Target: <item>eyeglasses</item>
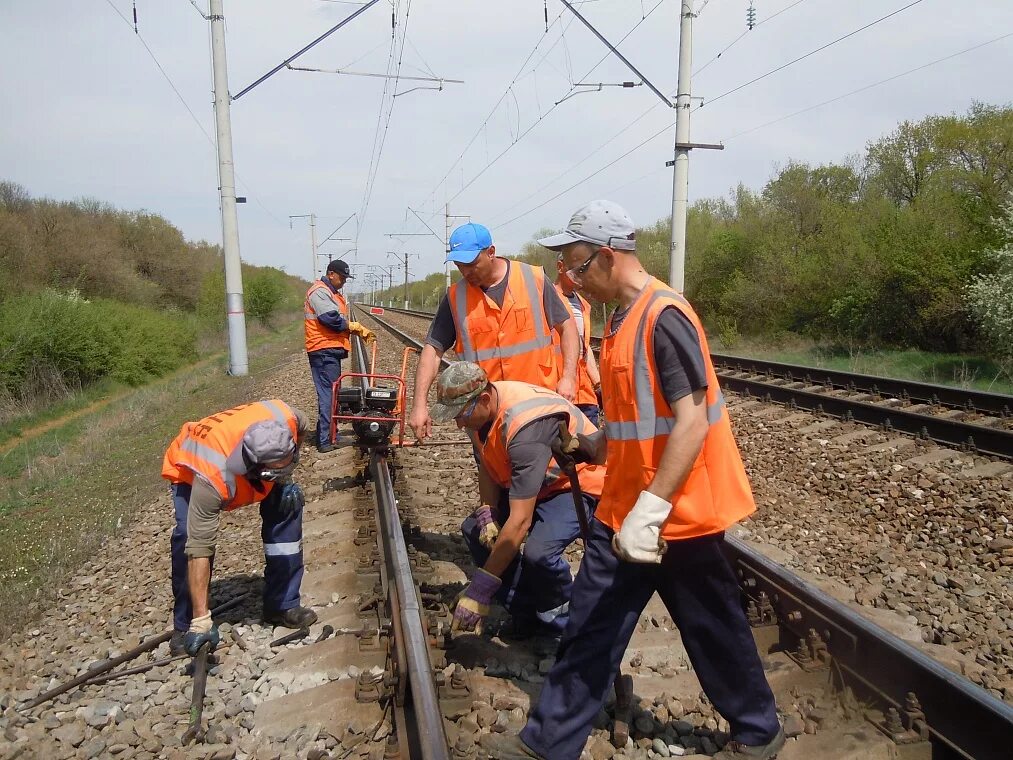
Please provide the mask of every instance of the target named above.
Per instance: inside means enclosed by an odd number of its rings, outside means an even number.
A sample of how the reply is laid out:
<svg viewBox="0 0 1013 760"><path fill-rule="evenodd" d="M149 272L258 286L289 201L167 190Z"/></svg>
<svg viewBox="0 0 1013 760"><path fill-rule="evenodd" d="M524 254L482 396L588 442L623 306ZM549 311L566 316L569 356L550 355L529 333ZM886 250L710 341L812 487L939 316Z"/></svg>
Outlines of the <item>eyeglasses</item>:
<svg viewBox="0 0 1013 760"><path fill-rule="evenodd" d="M567 270L567 275L575 284L580 284L582 277L587 271L595 259L602 249L600 246L591 254L585 262L578 267Z"/></svg>
<svg viewBox="0 0 1013 760"><path fill-rule="evenodd" d="M454 417L455 421L459 423L466 423L473 414L477 406L481 393L463 407L459 414Z"/></svg>

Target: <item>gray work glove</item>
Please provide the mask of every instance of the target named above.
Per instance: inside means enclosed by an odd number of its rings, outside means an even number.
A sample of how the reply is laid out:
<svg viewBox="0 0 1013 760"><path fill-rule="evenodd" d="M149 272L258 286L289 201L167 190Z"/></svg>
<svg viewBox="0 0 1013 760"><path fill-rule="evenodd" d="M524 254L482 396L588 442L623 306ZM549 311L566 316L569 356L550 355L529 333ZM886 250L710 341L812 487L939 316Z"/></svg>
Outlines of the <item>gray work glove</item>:
<svg viewBox="0 0 1013 760"><path fill-rule="evenodd" d="M303 490L298 484L291 482L280 486L281 491L278 501L278 506L280 511L287 514L303 509L305 502L305 498Z"/></svg>

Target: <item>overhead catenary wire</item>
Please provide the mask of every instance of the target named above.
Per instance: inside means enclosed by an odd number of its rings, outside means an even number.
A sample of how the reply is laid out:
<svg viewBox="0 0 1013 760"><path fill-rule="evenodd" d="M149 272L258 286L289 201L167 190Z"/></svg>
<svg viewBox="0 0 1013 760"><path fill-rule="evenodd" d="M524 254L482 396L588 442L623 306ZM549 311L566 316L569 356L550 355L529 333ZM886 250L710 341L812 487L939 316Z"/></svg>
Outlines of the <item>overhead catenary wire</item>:
<svg viewBox="0 0 1013 760"><path fill-rule="evenodd" d="M204 136L212 149L217 150L217 143L186 100L177 86L139 31L135 31L135 36L141 44L152 61L173 92L177 99L187 112L194 123ZM278 224L284 226L284 222L261 201L256 193L251 192L251 186L236 172L236 178L253 196L254 200L266 214ZM107 4L123 21L130 29L134 30L134 23L110 0L105 0ZM202 11L201 15L207 18Z"/></svg>
<svg viewBox="0 0 1013 760"><path fill-rule="evenodd" d="M1013 30L986 41L912 68L791 113L763 123L725 138L724 143L731 140L794 117L817 109L868 90L888 83L938 64L972 52L1012 37ZM597 169L559 193L524 212L496 226L502 228L531 214L574 189L646 146L665 133L672 125L667 125L618 157ZM658 168L626 184L632 184L664 169Z"/></svg>
<svg viewBox="0 0 1013 760"><path fill-rule="evenodd" d="M746 36L749 32L776 18L787 11L789 11L807 0L795 0L794 2L755 24L751 29L748 28L739 35L730 43L693 73L693 77L695 77L719 59ZM702 11L703 6L698 13Z"/></svg>
<svg viewBox="0 0 1013 760"><path fill-rule="evenodd" d="M785 69L860 33L909 9L923 2L923 0L914 0L904 6L874 20L800 56L718 95L706 100L707 106L767 78ZM697 110L704 106L700 105Z"/></svg>

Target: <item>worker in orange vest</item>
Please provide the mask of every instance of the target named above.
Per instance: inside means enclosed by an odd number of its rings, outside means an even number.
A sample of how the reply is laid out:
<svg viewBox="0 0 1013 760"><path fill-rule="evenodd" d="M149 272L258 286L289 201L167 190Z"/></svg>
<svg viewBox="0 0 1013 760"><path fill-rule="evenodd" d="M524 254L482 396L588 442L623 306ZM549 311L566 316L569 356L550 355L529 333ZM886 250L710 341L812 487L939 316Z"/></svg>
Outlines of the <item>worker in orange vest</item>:
<svg viewBox="0 0 1013 760"><path fill-rule="evenodd" d="M315 441L319 452L326 453L336 448L337 442L330 437L333 386L341 375L341 361L347 357L351 349L350 334L357 334L369 341L375 339L371 330L350 319L347 301L341 291L347 281L354 278L347 263L337 258L328 263L324 276L312 283L307 292L304 305L304 323L305 345L318 400L318 417Z"/></svg>
<svg viewBox="0 0 1013 760"><path fill-rule="evenodd" d="M170 539L175 630L170 641L170 652L195 654L204 642L216 647L220 638L210 616L209 587L221 514L259 501L265 557L263 616L268 623L299 629L315 623L318 615L300 604L300 586L303 573L302 534L303 491L290 479L298 461L298 444L305 438L309 425L306 415L277 398L239 406L184 425L163 456L162 477L170 481L175 513L175 526Z"/></svg>
<svg viewBox="0 0 1013 760"><path fill-rule="evenodd" d="M479 493L482 504L461 526L478 570L455 608L452 629L481 632L482 622L495 596L513 616L517 629L533 633L541 629L550 634L560 634L567 624L572 575L563 552L581 533L570 481L553 459L553 445L560 436L560 422L566 423L570 435L584 441L592 440L599 431L576 407L553 391L528 383L513 381L490 381L484 370L474 362L455 362L440 374L437 386L438 403L432 409L433 419L441 423L455 420L458 426L467 430L479 454ZM604 467L583 463L576 466L585 520L591 518L604 485ZM604 462L604 444L599 455Z"/></svg>
<svg viewBox="0 0 1013 760"><path fill-rule="evenodd" d="M577 760L609 690L642 610L657 591L679 630L693 668L709 700L730 723L730 740L715 757L721 760L772 759L786 741L742 605L738 583L722 551L725 529L756 510L749 483L739 454L700 320L686 299L646 272L635 252L635 227L626 212L613 202L595 200L574 214L565 232L538 242L561 253L570 278L589 297L619 304L606 326L601 355L604 427L608 441L606 484L571 596L570 621L540 695L519 737L490 739L490 754L500 759L539 758Z"/></svg>
<svg viewBox="0 0 1013 760"><path fill-rule="evenodd" d="M557 276L555 288L570 309L574 319L579 341L580 349L577 366L577 388L574 403L596 427L599 423L599 401L601 381L596 359L591 346L592 328L591 307L588 301L578 293L573 282L568 276L562 260L557 257ZM559 342L556 334L553 335L554 346L559 350Z"/></svg>
<svg viewBox="0 0 1013 760"><path fill-rule="evenodd" d="M470 223L457 228L450 237L447 261L454 262L463 279L452 285L440 305L428 332L416 372L412 411L408 422L417 438L423 440L431 434L432 419L429 414L427 396L440 368L440 359L446 351L453 350L458 359L479 363L491 381L508 380L527 382L555 391L571 402L575 399L579 344L572 316L551 284L547 283L542 269L521 262L498 257L489 230L481 224ZM551 334L554 330L559 335L561 359L553 349Z"/></svg>

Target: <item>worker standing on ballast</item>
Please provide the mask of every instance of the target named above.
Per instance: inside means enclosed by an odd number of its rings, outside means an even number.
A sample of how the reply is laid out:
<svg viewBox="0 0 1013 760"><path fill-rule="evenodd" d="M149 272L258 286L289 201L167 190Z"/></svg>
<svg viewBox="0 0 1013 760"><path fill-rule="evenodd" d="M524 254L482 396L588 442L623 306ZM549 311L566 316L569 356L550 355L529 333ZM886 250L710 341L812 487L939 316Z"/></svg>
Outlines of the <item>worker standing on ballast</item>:
<svg viewBox="0 0 1013 760"><path fill-rule="evenodd" d="M579 441L594 441L598 432L578 408L553 391L521 381L490 381L484 370L473 362L455 362L440 374L437 386L438 401L431 414L438 423L452 420L468 431L479 455L479 494L482 505L462 523L462 531L478 568L454 612L453 629L478 632L494 596L512 614L517 632L559 634L567 625L572 575L563 550L580 535L580 523L569 480L553 460L553 446L560 434L560 422ZM578 463L577 469L584 522L594 513L604 482L604 467Z"/></svg>
<svg viewBox="0 0 1013 760"><path fill-rule="evenodd" d="M308 432L309 424L304 413L277 399L243 405L185 424L164 455L161 475L170 481L175 513L175 527L170 538L175 630L170 641L170 652L194 654L207 641L214 650L219 638L210 616L209 587L221 514L259 501L265 557L263 615L266 623L301 629L315 623L318 615L300 604L300 586L303 573L302 536L303 490L290 479L298 461L298 445Z"/></svg>
<svg viewBox="0 0 1013 760"><path fill-rule="evenodd" d="M724 530L756 510L749 483L738 451L701 322L687 300L645 271L635 252L635 227L626 212L613 202L595 200L574 214L564 232L538 242L561 253L570 278L581 290L599 301L620 304L606 325L601 354L604 427L608 443L606 484L571 596L569 625L560 644L555 663L520 735L490 737L487 750L499 760L526 758L577 760L606 697L644 606L657 591L678 628L693 668L710 702L729 721L731 739L716 757L720 760L772 760L786 741L742 605L739 586L722 550Z"/></svg>
<svg viewBox="0 0 1013 760"><path fill-rule="evenodd" d="M460 360L478 363L491 381L508 380L526 382L555 391L569 401L575 399L579 344L572 316L539 267L498 257L489 230L481 224L469 223L456 228L450 238L447 262L454 262L462 275L462 280L452 285L440 305L429 330L417 367L412 408L408 423L418 439L423 440L431 434L432 420L429 415L427 395L437 375L442 355L451 348ZM561 349L561 361L553 350L551 331L558 333Z"/></svg>
<svg viewBox="0 0 1013 760"><path fill-rule="evenodd" d="M567 276L566 269L561 259L557 258L557 276L555 288L570 309L573 316L580 346L577 367L577 387L574 403L596 427L599 423L600 374L595 356L591 346L592 328L591 307L588 301L578 293L572 280ZM559 351L559 340L557 334L553 334L554 347Z"/></svg>
<svg viewBox="0 0 1013 760"><path fill-rule="evenodd" d="M374 340L373 332L356 322L350 320L347 301L341 291L347 281L354 278L347 263L339 259L329 262L324 275L310 286L305 297L304 310L305 345L318 400L318 416L315 444L321 453L332 451L337 445L330 437L333 386L341 375L341 361L348 357L351 347L350 334L357 334L367 340Z"/></svg>

